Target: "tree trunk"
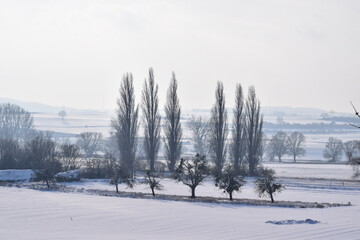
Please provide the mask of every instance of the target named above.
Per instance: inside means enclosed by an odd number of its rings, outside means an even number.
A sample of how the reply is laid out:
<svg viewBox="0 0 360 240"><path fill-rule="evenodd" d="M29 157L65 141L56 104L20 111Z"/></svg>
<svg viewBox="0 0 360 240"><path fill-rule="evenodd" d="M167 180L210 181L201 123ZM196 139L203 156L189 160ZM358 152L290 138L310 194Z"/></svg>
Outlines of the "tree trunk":
<svg viewBox="0 0 360 240"><path fill-rule="evenodd" d="M152 195L155 196L154 188L151 188L152 192Z"/></svg>
<svg viewBox="0 0 360 240"><path fill-rule="evenodd" d="M249 161L249 174L250 176L254 176L255 174L255 168L253 162L251 161L253 160Z"/></svg>
<svg viewBox="0 0 360 240"><path fill-rule="evenodd" d="M116 193L120 192L118 190L118 184L115 184L116 188Z"/></svg>
<svg viewBox="0 0 360 240"><path fill-rule="evenodd" d="M292 159L294 159L294 163L296 163L296 156L294 154L294 158Z"/></svg>
<svg viewBox="0 0 360 240"><path fill-rule="evenodd" d="M232 193L233 192L229 192L229 197L231 202L233 200Z"/></svg>
<svg viewBox="0 0 360 240"><path fill-rule="evenodd" d="M195 187L192 187L191 190L191 194L192 192L191 198L196 198L195 195Z"/></svg>
<svg viewBox="0 0 360 240"><path fill-rule="evenodd" d="M274 203L273 194L271 193L270 192L271 202Z"/></svg>
<svg viewBox="0 0 360 240"><path fill-rule="evenodd" d="M50 187L49 180L45 179L47 180L45 181L48 189L50 189Z"/></svg>

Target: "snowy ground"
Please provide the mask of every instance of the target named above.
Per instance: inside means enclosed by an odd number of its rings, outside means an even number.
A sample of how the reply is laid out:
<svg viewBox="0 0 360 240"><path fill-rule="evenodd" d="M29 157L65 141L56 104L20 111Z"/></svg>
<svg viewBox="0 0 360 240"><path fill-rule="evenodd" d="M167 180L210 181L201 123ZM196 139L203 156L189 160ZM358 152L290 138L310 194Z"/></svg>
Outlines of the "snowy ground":
<svg viewBox="0 0 360 240"><path fill-rule="evenodd" d="M263 164L266 168L267 167L271 168L275 170L278 177L306 178L318 178L335 179L339 179L348 180L352 179L354 173L352 165L340 164L299 164L285 163L271 162L267 162Z"/></svg>
<svg viewBox="0 0 360 240"><path fill-rule="evenodd" d="M299 181L283 178L287 190L276 196L274 200L295 200L315 202L345 203L351 202L354 206L318 209L304 209L273 207L261 207L191 202L180 202L159 200L107 197L77 193L66 193L41 191L19 188L0 187L0 239L360 239L360 229L358 225L358 221L360 214L360 183L355 181L351 187L343 186L334 186L327 180L315 180L303 179ZM116 190L105 180L87 180L67 185L78 188ZM161 193L170 194L189 195L188 187L176 183L167 178L162 181L166 189ZM197 189L197 196L224 196L209 180ZM251 178L241 193L235 194L234 198L258 198L254 192ZM134 189L130 190L121 185L121 190L143 192L151 192L145 186L139 185ZM288 224L291 223L303 223L307 219L321 222L317 224ZM285 224L272 224L267 221Z"/></svg>

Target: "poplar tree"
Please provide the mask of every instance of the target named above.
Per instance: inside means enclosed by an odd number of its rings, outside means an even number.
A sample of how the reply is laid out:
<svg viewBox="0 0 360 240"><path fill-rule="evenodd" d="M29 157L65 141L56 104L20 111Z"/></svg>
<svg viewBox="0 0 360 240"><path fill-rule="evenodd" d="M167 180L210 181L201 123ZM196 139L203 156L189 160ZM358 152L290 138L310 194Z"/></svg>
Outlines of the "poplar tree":
<svg viewBox="0 0 360 240"><path fill-rule="evenodd" d="M165 137L164 141L165 147L165 155L169 171L172 172L174 171L174 167L177 161L180 157L182 149L182 144L181 140L182 134L182 130L180 120L181 113L181 109L178 98L177 93L177 82L174 71L172 77L169 88L167 94L167 102L165 106L165 113L166 115L164 127Z"/></svg>
<svg viewBox="0 0 360 240"><path fill-rule="evenodd" d="M160 130L161 118L159 112L158 105L158 86L159 85L155 84L153 70L151 67L149 70L149 76L148 80L145 80L144 86L142 94L142 109L144 117L144 146L145 154L149 161L150 166L150 170L152 173L155 169L155 163L158 153L160 146Z"/></svg>

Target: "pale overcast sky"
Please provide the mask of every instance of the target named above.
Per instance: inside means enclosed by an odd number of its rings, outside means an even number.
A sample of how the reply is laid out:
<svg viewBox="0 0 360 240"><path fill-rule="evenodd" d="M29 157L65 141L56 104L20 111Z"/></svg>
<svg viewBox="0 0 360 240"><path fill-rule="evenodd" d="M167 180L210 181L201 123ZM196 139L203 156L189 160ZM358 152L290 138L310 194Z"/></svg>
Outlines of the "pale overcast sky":
<svg viewBox="0 0 360 240"><path fill-rule="evenodd" d="M360 108L360 1L337 0L261 1L250 0L246 1L181 0L177 1L165 0L96 0L0 0L0 97L13 98L18 100L39 102L57 106L98 109L114 109L119 85L124 72L133 72L138 102L149 67L154 67L155 78L160 87L160 105L165 104L165 96L171 75L171 71L175 71L178 79L180 100L183 108L210 108L214 101L214 91L218 80L223 81L226 93L227 107L233 107L235 83L241 83L245 89L254 85L263 106L313 107L351 113L350 99Z"/></svg>

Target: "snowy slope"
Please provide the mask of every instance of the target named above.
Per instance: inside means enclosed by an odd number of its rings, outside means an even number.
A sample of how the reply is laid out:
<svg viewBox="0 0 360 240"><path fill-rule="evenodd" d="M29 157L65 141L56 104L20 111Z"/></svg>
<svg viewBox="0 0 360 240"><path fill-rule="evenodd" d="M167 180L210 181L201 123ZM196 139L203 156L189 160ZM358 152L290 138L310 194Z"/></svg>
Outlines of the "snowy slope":
<svg viewBox="0 0 360 240"><path fill-rule="evenodd" d="M168 201L106 197L78 194L39 191L24 189L0 187L0 239L26 239L30 240L75 239L194 239L358 239L360 235L360 229L358 225L358 216L360 216L360 206L319 209L298 209L263 207L233 206L218 204L189 203ZM319 193L315 194L306 190L289 190L287 194L281 194L282 198L297 197L317 199L320 195L326 198L332 196L334 201L341 201L347 199L354 201L359 204L359 192L343 191ZM304 220L308 218L319 221L319 224L277 225L266 223L268 221L297 220Z"/></svg>

